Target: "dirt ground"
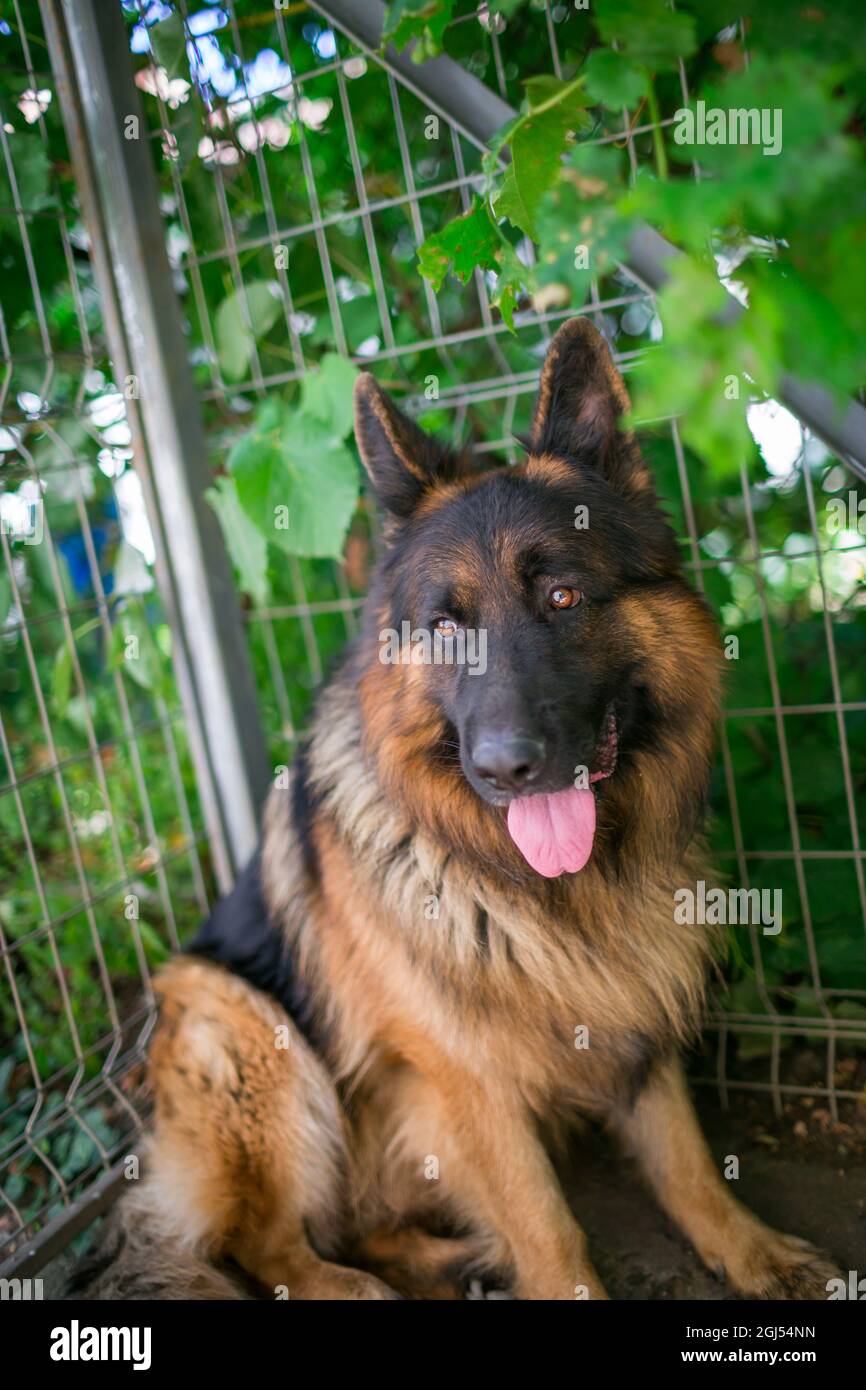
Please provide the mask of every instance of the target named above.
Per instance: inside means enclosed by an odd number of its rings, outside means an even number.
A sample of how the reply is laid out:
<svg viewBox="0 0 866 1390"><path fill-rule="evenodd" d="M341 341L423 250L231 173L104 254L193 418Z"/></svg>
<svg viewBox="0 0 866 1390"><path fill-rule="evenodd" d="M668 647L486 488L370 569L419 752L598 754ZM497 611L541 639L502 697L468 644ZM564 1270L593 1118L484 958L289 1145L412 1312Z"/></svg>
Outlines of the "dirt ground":
<svg viewBox="0 0 866 1390"><path fill-rule="evenodd" d="M854 1269L866 1275L866 1105L846 1107L836 1126L820 1102L796 1101L777 1119L766 1099L732 1097L730 1109L724 1114L713 1096L697 1097L704 1129L722 1170L726 1155L736 1154L741 1166L735 1194L773 1227L808 1238L831 1255L844 1272ZM690 1247L650 1198L630 1164L603 1139L582 1140L579 1152L583 1158L579 1183L569 1188L573 1207L588 1235L596 1266L612 1298L626 1300L728 1299L736 1295L705 1270Z"/></svg>

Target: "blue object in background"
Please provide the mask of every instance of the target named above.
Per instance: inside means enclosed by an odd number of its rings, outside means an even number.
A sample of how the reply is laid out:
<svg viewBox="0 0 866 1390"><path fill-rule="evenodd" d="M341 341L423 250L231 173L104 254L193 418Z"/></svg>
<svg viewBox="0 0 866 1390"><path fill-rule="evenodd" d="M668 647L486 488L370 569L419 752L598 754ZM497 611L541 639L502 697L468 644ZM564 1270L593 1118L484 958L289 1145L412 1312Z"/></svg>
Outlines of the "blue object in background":
<svg viewBox="0 0 866 1390"><path fill-rule="evenodd" d="M114 552L119 536L118 513L114 497L104 501L99 508L105 524L95 523L91 524L91 535L104 591L108 595L112 594L114 584L113 565ZM94 589L84 537L80 529L57 536L57 546L66 563L71 583L76 594L83 597L93 595Z"/></svg>

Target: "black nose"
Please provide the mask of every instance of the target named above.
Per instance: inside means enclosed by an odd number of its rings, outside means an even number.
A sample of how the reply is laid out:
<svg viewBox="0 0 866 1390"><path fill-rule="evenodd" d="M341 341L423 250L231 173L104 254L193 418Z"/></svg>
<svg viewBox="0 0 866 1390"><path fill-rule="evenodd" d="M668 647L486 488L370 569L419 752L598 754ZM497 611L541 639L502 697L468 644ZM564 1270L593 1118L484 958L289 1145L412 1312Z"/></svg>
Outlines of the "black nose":
<svg viewBox="0 0 866 1390"><path fill-rule="evenodd" d="M544 743L525 734L506 733L483 736L472 751L472 764L477 775L500 790L519 790L536 778L543 765L545 754Z"/></svg>

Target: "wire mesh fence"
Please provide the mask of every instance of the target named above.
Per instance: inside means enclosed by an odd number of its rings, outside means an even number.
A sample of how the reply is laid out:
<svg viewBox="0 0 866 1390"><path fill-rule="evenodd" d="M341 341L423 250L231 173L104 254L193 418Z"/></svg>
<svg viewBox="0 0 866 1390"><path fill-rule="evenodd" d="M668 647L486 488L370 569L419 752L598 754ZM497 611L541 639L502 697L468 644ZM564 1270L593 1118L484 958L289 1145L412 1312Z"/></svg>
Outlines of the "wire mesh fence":
<svg viewBox="0 0 866 1390"><path fill-rule="evenodd" d="M3 264L0 462L0 611L2 658L0 681L0 952L2 956L0 1098L0 1262L29 1231L60 1213L126 1150L141 1121L132 1083L153 1014L151 974L208 906L210 874L181 711L172 677L166 628L154 587L150 538L143 512L122 382L115 381L103 341L101 315L63 139L53 80L36 14L14 7L14 24L4 20L0 216Z"/></svg>
<svg viewBox="0 0 866 1390"><path fill-rule="evenodd" d="M142 1119L134 1083L153 1013L149 973L205 909L211 892L207 848L135 471L135 411L110 363L35 7L17 5L4 33L2 242L16 289L2 320L4 372L0 475L6 588L0 583L3 634L0 937L3 959L2 1026L9 1053L0 1073L0 1262L126 1151ZM122 6L159 183L161 213L215 480L266 399L296 400L304 377L332 349L370 370L428 427L515 462L551 330L576 311L592 315L625 372L664 335L651 294L623 268L592 282L589 302L521 301L511 334L492 304L493 279L480 271L435 293L414 265L418 245L463 210L481 183L485 142L419 91L402 66L345 34L328 16L335 6L236 0L204 7L124 2ZM712 806L712 850L734 884L783 895L785 930L779 939L752 925L732 943L728 990L719 985L695 1077L727 1094L733 1088L821 1097L835 1119L840 1101L863 1099L862 1045L866 1039L866 898L861 791L866 774L866 701L862 697L864 538L856 526L829 527L828 502L849 496L853 475L793 418L772 403L752 408L752 428L763 449L732 479L715 477L683 444L676 421L645 421L639 431L695 581L719 615L731 662ZM357 627L376 522L363 495L339 563L282 551L257 592L242 595L263 721L274 765L284 763L328 662ZM463 70L515 107L527 74L570 74L585 56L581 11L535 0L512 22L490 17L484 6L457 5L448 45ZM587 140L621 150L635 176L673 114L635 109L614 122L601 111ZM24 534L31 516L44 527L39 545ZM688 100L688 74L680 63L681 99Z"/></svg>

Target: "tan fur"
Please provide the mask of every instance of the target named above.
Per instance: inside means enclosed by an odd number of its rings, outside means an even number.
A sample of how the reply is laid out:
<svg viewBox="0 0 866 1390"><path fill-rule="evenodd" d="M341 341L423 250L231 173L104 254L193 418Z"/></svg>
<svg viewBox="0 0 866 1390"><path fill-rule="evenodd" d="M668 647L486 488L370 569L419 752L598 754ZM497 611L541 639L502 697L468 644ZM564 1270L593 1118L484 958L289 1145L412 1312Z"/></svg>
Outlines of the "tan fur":
<svg viewBox="0 0 866 1390"><path fill-rule="evenodd" d="M274 1295L284 1286L291 1298L382 1298L390 1295L376 1280L319 1258L339 1239L347 1190L348 1153L345 1122L330 1076L282 1009L266 996L217 966L191 961L175 961L162 971L157 984L163 1009L149 1059L156 1097L155 1134L149 1147L147 1182L151 1200L159 1207L163 1231L171 1231L175 1245L217 1260L230 1257Z"/></svg>

